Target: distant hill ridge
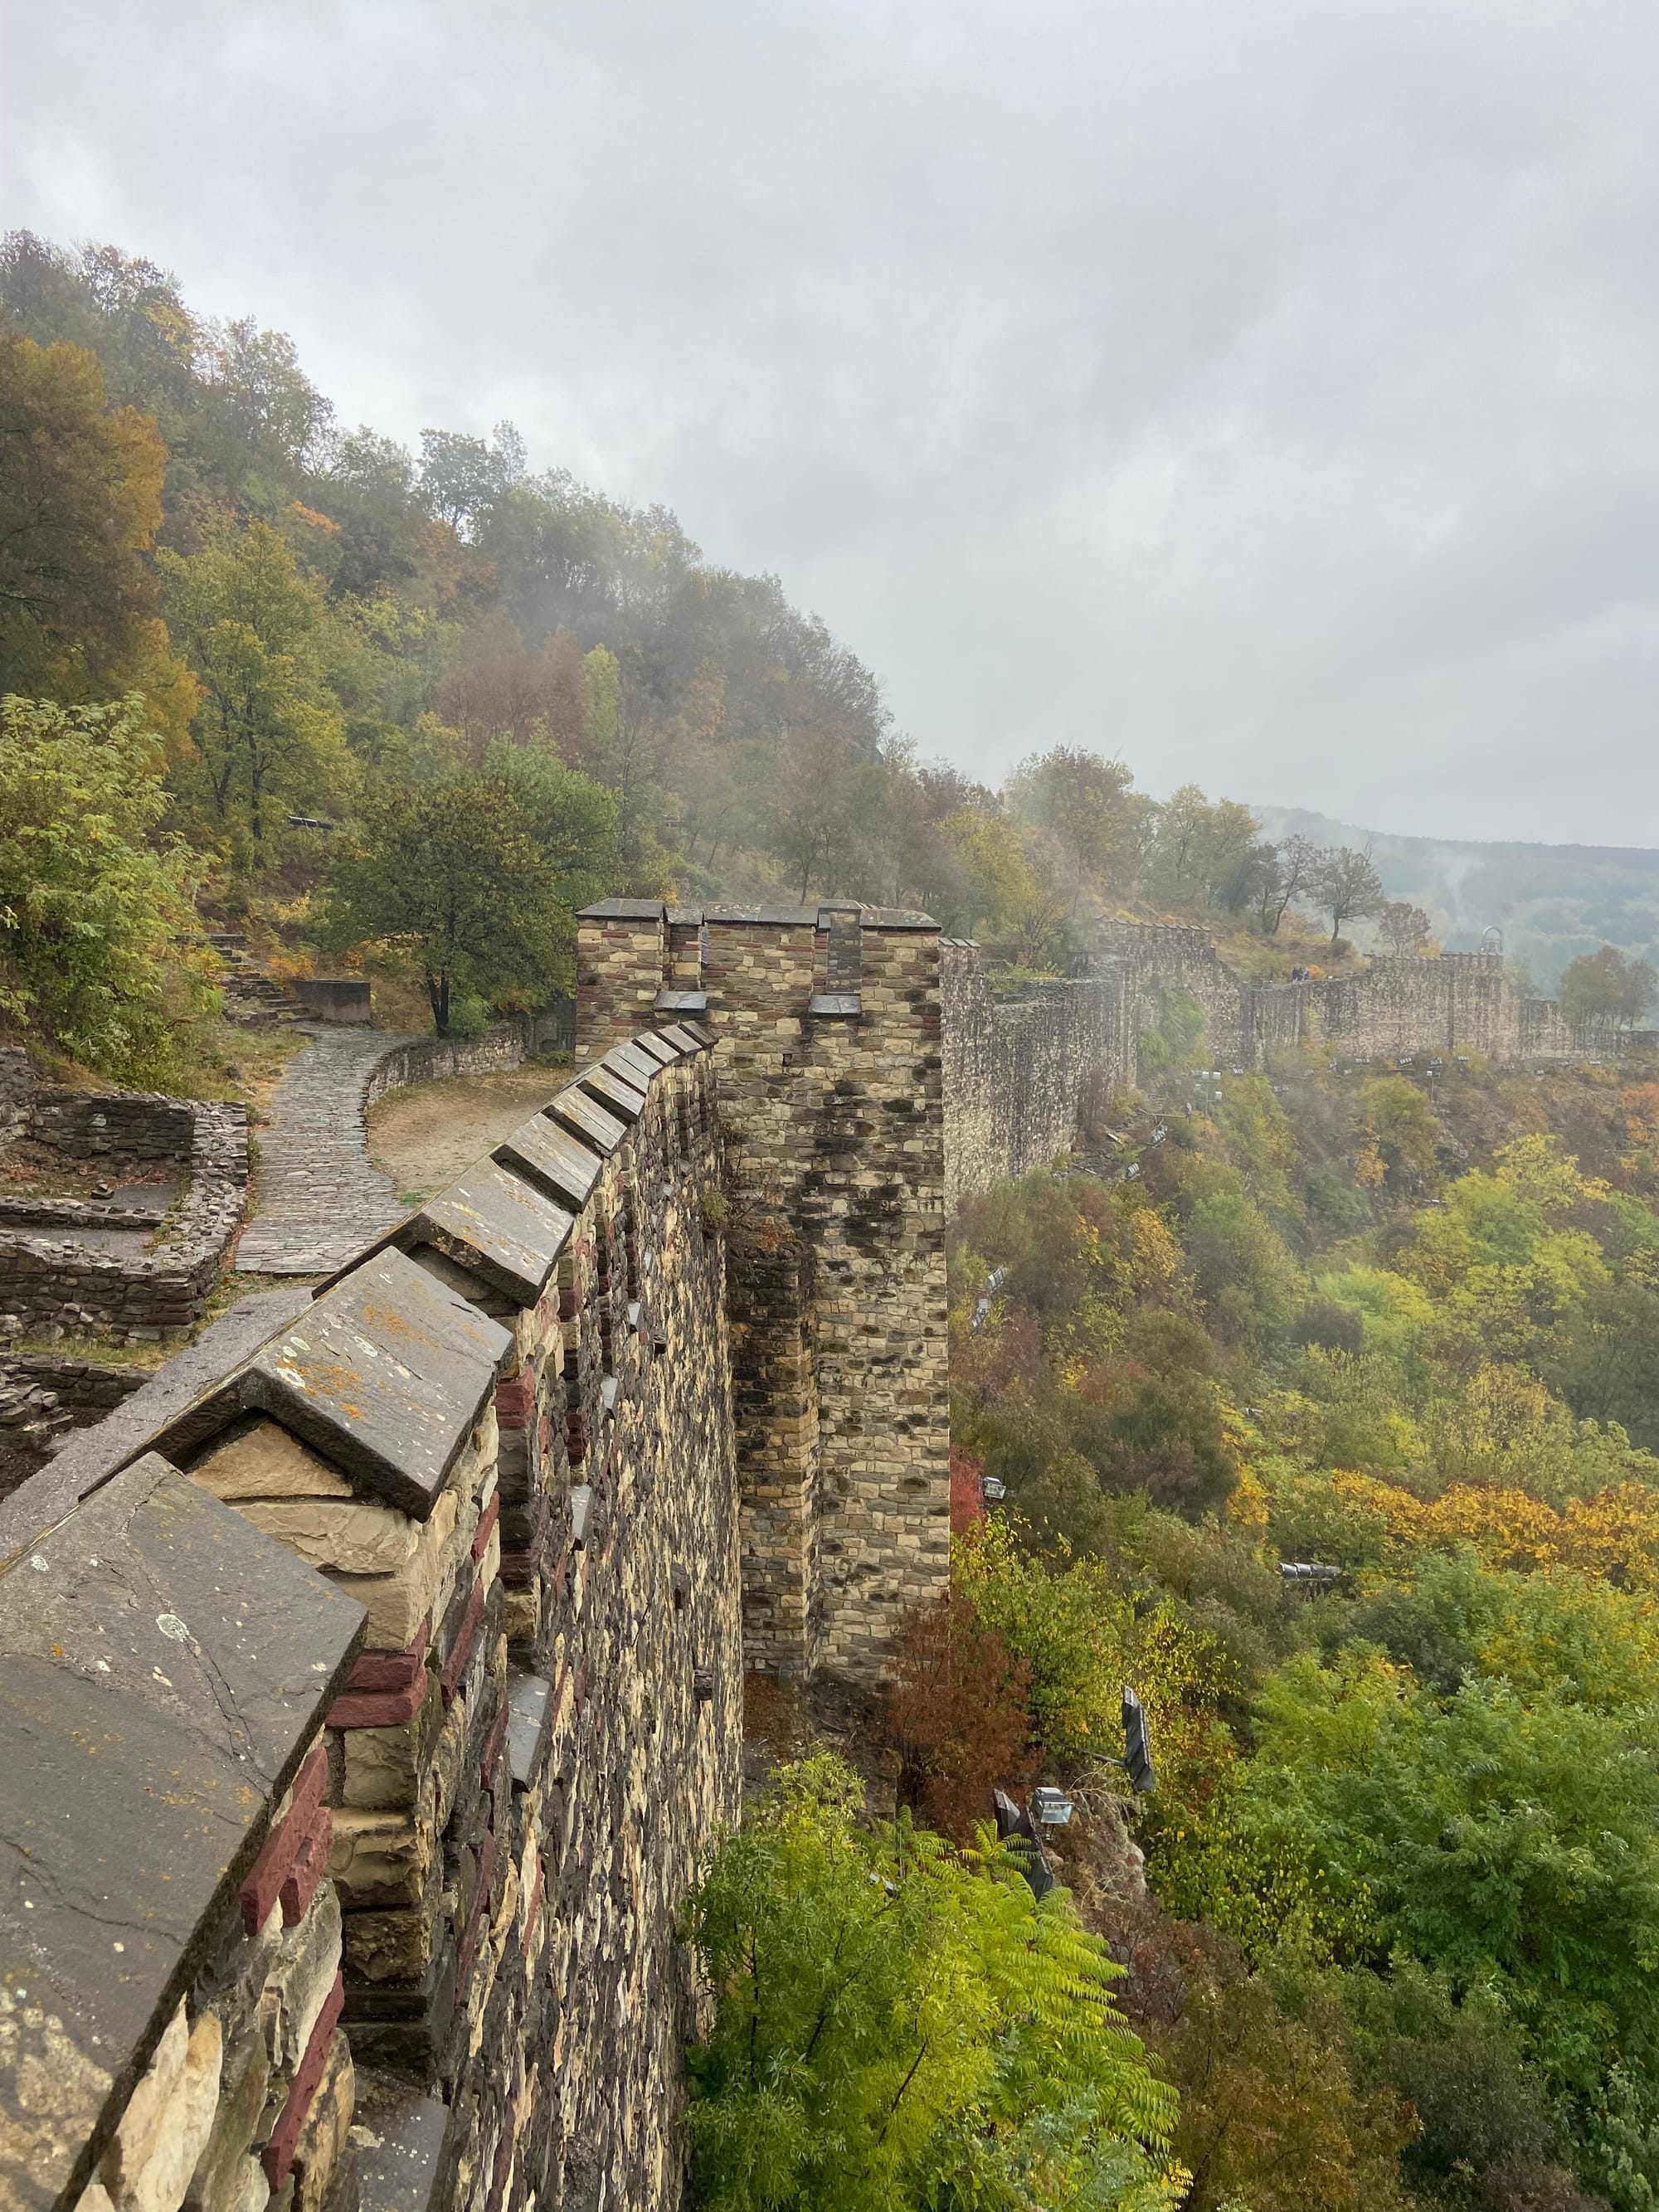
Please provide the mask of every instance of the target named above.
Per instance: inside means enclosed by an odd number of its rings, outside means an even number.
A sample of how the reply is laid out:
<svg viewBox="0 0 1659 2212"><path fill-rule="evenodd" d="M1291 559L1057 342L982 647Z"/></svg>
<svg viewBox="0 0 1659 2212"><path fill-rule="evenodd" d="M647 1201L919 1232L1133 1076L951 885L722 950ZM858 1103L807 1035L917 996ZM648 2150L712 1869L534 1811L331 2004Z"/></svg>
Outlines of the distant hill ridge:
<svg viewBox="0 0 1659 2212"><path fill-rule="evenodd" d="M1528 966L1540 992L1553 992L1567 962L1606 943L1659 963L1659 849L1394 836L1304 809L1252 805L1266 835L1278 842L1297 833L1322 844L1370 845L1389 897L1418 903L1429 913L1447 950L1474 950L1488 927L1502 931L1506 953Z"/></svg>

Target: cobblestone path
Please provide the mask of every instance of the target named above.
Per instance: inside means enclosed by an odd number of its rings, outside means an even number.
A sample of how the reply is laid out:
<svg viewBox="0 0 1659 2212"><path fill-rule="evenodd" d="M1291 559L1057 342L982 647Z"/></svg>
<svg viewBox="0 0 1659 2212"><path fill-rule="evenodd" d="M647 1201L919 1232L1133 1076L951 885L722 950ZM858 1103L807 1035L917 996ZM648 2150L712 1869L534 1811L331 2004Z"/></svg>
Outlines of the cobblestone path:
<svg viewBox="0 0 1659 2212"><path fill-rule="evenodd" d="M346 1262L358 1249L401 1216L397 1188L370 1162L362 1095L372 1064L407 1038L362 1028L325 1030L288 1063L272 1101L268 1121L256 1131L261 1153L255 1175L255 1214L242 1237L234 1265L240 1273L273 1275L325 1273Z"/></svg>

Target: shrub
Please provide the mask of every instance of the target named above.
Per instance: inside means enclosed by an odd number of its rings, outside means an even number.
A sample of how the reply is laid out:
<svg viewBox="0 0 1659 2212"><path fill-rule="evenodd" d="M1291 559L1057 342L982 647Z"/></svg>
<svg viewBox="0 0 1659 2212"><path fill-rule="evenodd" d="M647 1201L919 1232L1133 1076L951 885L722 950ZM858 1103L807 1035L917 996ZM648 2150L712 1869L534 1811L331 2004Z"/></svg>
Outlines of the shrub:
<svg viewBox="0 0 1659 2212"><path fill-rule="evenodd" d="M690 2052L690 2126L699 2199L712 2212L889 2212L1051 2206L1058 2212L1173 2212L1185 2179L1163 2170L1176 2106L1109 1996L1121 1970L1079 1924L1063 1889L1036 1901L1011 1854L991 1843L963 1856L904 1820L875 1834L856 1826L857 1779L833 1758L783 1770L742 1830L719 1845L684 1918L715 2004L708 2035Z"/></svg>
<svg viewBox="0 0 1659 2212"><path fill-rule="evenodd" d="M185 963L180 939L195 927L192 862L180 844L156 834L168 801L159 776L158 741L148 727L143 702L135 696L112 707L69 708L14 697L0 700L0 1012L48 1038L71 1056L124 1081L165 1073L175 1022L209 995Z"/></svg>
<svg viewBox="0 0 1659 2212"><path fill-rule="evenodd" d="M985 1627L966 1599L956 1593L911 1614L896 1637L881 1708L881 1733L899 1759L898 1802L960 1844L969 1843L992 1811L992 1791L1000 1785L1018 1798L1038 1768L1025 1695L1030 1679L1030 1664L1012 1656L1000 1634Z"/></svg>

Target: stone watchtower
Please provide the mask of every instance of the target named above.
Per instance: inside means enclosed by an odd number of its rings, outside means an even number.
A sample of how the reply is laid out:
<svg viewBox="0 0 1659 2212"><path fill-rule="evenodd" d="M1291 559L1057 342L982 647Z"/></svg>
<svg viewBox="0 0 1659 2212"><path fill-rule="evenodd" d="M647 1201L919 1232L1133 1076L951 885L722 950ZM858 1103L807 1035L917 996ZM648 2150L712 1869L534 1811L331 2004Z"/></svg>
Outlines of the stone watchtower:
<svg viewBox="0 0 1659 2212"><path fill-rule="evenodd" d="M939 926L924 915L838 902L818 908L672 909L657 902L609 900L579 917L577 1065L586 1065L653 1021L694 1018L714 1035L722 1139L734 1426L741 1492L745 1650L749 1665L795 1676L823 1666L857 1675L875 1674L902 1613L943 1593L949 1573L949 1446Z"/></svg>

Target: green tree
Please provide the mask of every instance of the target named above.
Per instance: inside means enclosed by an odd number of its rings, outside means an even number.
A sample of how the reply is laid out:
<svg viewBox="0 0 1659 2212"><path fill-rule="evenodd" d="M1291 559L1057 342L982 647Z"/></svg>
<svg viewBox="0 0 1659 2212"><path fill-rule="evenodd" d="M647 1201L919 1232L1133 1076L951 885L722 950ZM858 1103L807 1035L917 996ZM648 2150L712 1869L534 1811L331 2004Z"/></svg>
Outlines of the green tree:
<svg viewBox="0 0 1659 2212"><path fill-rule="evenodd" d="M1570 963L1562 975L1558 994L1563 1017L1575 1029L1594 1032L1632 1026L1652 1005L1659 988L1659 979L1650 961L1628 958L1612 945L1603 945L1596 953L1581 956Z"/></svg>
<svg viewBox="0 0 1659 2212"><path fill-rule="evenodd" d="M171 655L148 559L161 519L161 482L167 455L153 422L127 408L109 408L99 364L92 354L68 344L40 345L0 331L0 691L85 703L135 687L153 697L153 717L181 735L192 698L188 678Z"/></svg>
<svg viewBox="0 0 1659 2212"><path fill-rule="evenodd" d="M1257 823L1245 807L1230 800L1211 805L1197 786L1182 786L1157 811L1145 872L1152 895L1170 908L1200 911L1216 907L1237 910L1261 884Z"/></svg>
<svg viewBox="0 0 1659 2212"><path fill-rule="evenodd" d="M1593 2098L1607 2065L1619 2057L1645 2066L1659 2045L1650 1962L1659 1953L1659 1780L1646 1753L1650 1707L1606 1711L1582 1701L1571 1680L1518 1688L1504 1677L1468 1679L1442 1703L1360 1647L1328 1669L1306 1656L1292 1660L1264 1692L1261 1741L1248 1787L1260 1821L1301 1838L1335 1895L1370 1898L1381 1938L1469 1987L1490 1984L1503 1993L1531 2053L1558 2094Z"/></svg>
<svg viewBox="0 0 1659 2212"><path fill-rule="evenodd" d="M556 801L546 793L548 811L514 777L499 770L479 775L457 774L427 785L392 789L368 808L354 848L337 863L328 888L322 931L324 941L337 949L374 940L410 963L428 992L438 1036L447 1036L463 998L502 1003L542 998L571 980L574 934L571 874L562 876L545 843Z"/></svg>
<svg viewBox="0 0 1659 2212"><path fill-rule="evenodd" d="M686 1926L716 2002L711 2033L690 2051L691 2129L700 2201L714 2212L994 2212L1040 2204L1059 2212L1174 2207L1180 2186L1161 2171L1175 2106L1110 1999L1118 1969L1101 1941L1083 1932L1062 1890L1037 1902L1010 1854L992 1845L962 1856L906 1820L873 1834L855 1825L860 1784L840 1762L824 1757L780 1773L775 1790L719 1848L686 1912Z"/></svg>
<svg viewBox="0 0 1659 2212"><path fill-rule="evenodd" d="M1647 1450L1659 1449L1659 1293L1641 1283L1620 1282L1593 1287L1581 1306L1570 1312L1546 1346L1540 1363L1545 1376L1580 1418L1619 1424L1636 1443Z"/></svg>
<svg viewBox="0 0 1659 2212"><path fill-rule="evenodd" d="M284 537L270 524L256 521L241 531L223 524L195 554L161 553L168 611L198 678L203 696L192 724L198 774L184 780L203 787L207 824L244 872L268 862L286 809L308 808L336 801L350 785L340 708L324 671L330 617L321 590L305 574Z"/></svg>
<svg viewBox="0 0 1659 2212"><path fill-rule="evenodd" d="M157 833L168 801L159 773L161 748L138 697L101 708L69 708L10 696L0 702L0 1012L81 1060L125 1081L164 1071L173 1024L204 994L180 958L179 940L194 924L191 864L182 847Z"/></svg>
<svg viewBox="0 0 1659 2212"><path fill-rule="evenodd" d="M1332 848L1321 854L1310 885L1310 896L1332 917L1331 946L1335 949L1345 921L1377 914L1384 903L1382 884L1368 846L1363 850L1344 848Z"/></svg>
<svg viewBox="0 0 1659 2212"><path fill-rule="evenodd" d="M1276 936L1288 908L1298 900L1311 896L1322 855L1321 850L1306 836L1294 834L1273 849L1273 866L1265 873L1261 886L1258 915L1265 935Z"/></svg>

